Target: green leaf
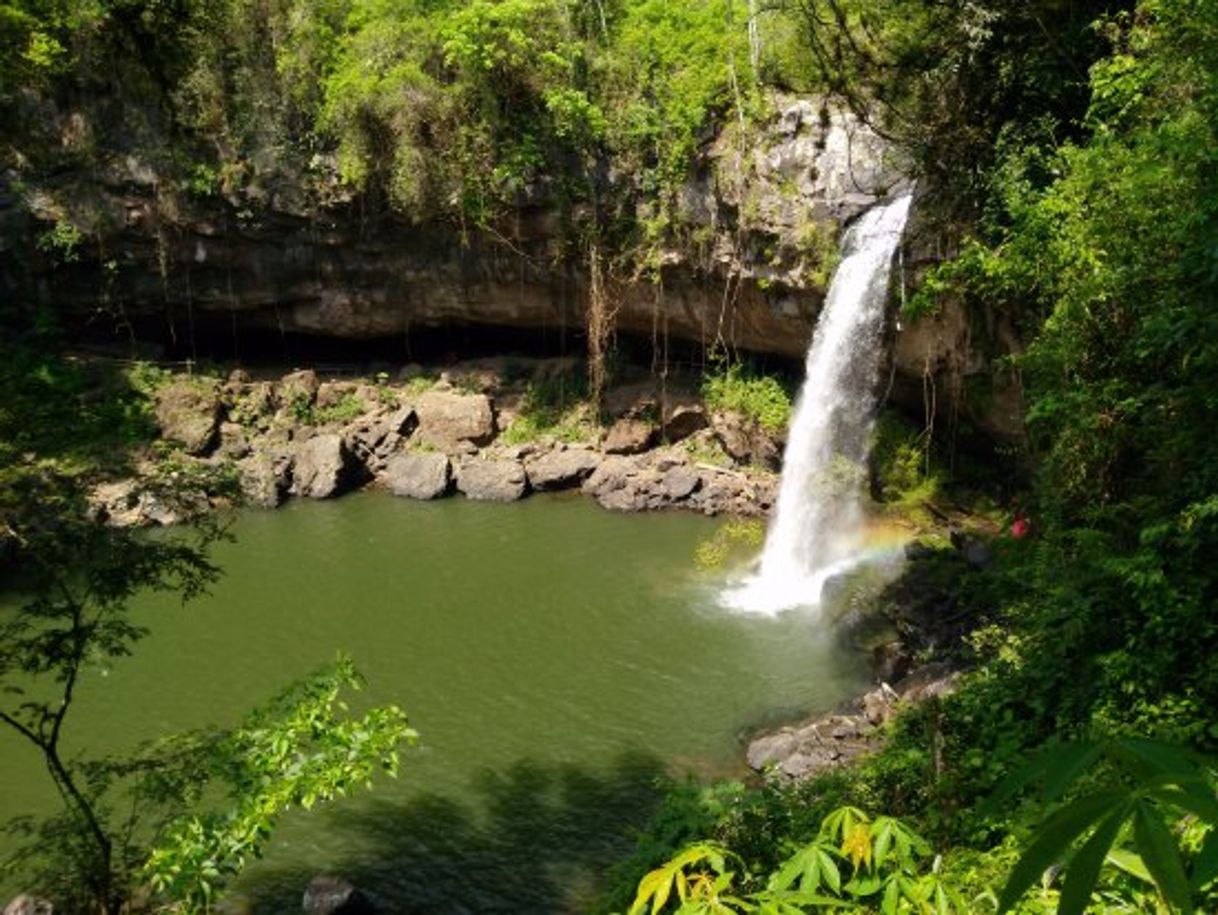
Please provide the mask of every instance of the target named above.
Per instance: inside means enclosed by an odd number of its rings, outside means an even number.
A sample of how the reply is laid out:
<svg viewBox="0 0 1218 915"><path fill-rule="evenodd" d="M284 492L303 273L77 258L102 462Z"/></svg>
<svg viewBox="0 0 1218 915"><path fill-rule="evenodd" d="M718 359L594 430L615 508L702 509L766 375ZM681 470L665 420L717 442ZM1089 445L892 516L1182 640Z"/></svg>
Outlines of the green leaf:
<svg viewBox="0 0 1218 915"><path fill-rule="evenodd" d="M1203 757L1186 749L1161 742L1137 738L1128 738L1109 743L1109 754L1146 778L1156 774L1168 774L1187 778L1196 777L1203 768L1206 761Z"/></svg>
<svg viewBox="0 0 1218 915"><path fill-rule="evenodd" d="M1209 831L1196 858L1193 863L1193 871L1190 884L1194 891L1199 891L1218 876L1218 825Z"/></svg>
<svg viewBox="0 0 1218 915"><path fill-rule="evenodd" d="M1140 856L1127 849L1115 848L1110 850L1108 857L1109 862L1127 874L1151 886L1154 886L1154 879L1146 867Z"/></svg>
<svg viewBox="0 0 1218 915"><path fill-rule="evenodd" d="M1043 797L1049 801L1057 801L1075 781L1100 758L1105 749L1105 744L1093 742L1079 742L1057 747L1050 756L1043 789Z"/></svg>
<svg viewBox="0 0 1218 915"><path fill-rule="evenodd" d="M1162 895L1169 903L1187 915L1193 911L1191 891L1176 843L1158 810L1147 801L1138 801L1136 808L1134 827L1134 837L1139 852Z"/></svg>
<svg viewBox="0 0 1218 915"><path fill-rule="evenodd" d="M1104 819L1070 862L1059 903L1058 915L1080 915L1084 912L1099 878L1100 871L1123 823L1130 813L1132 804L1126 803Z"/></svg>
<svg viewBox="0 0 1218 915"><path fill-rule="evenodd" d="M998 915L1010 910L1018 899L1038 880L1045 870L1058 861L1075 839L1097 820L1127 800L1128 794L1122 791L1105 791L1080 798L1067 805L1045 821L1040 828L1036 838L1017 863L1000 895Z"/></svg>

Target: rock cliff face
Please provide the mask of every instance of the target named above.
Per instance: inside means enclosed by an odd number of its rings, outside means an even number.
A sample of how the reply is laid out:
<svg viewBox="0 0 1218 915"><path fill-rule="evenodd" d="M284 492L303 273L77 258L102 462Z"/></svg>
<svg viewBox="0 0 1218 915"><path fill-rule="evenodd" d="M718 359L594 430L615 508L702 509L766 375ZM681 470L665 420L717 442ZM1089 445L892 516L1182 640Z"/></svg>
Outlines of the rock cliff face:
<svg viewBox="0 0 1218 915"><path fill-rule="evenodd" d="M560 212L543 199L524 206L510 238L434 225L413 226L362 209L359 201L340 201L330 208L309 208L296 193L269 194L261 201L193 201L165 195L157 171L131 155L98 169L86 194L81 182L62 178L0 195L0 235L29 237L66 222L82 234L67 264L39 256L1 268L0 280L8 293L47 300L99 321L153 319L172 337L190 321L221 320L227 324L354 339L398 337L414 328L455 324L532 328L583 327L587 277L577 259L560 258ZM831 273L839 228L899 180L879 138L848 115L807 100L786 99L762 135L742 146L724 135L707 146L699 173L678 195L682 245L662 253L664 287L628 278L613 285L618 330L648 336L664 321L671 336L706 344L718 338L738 348L800 356Z"/></svg>
<svg viewBox="0 0 1218 915"><path fill-rule="evenodd" d="M420 329L460 326L535 329L583 334L588 279L579 258L564 255L560 210L542 199L521 207L510 238L438 225L409 225L336 193L329 206L310 205L289 180L251 200L193 199L169 192L153 166L126 153L82 173L32 183L9 174L0 185L0 296L44 302L95 332L147 335L182 347L197 331L229 335L258 330L352 340L405 339ZM659 333L707 347L713 343L795 359L803 357L834 266L841 228L901 182L899 169L881 139L847 113L810 99L776 99L773 116L760 133L743 142L730 130L707 144L696 174L678 194L678 243L660 253L663 284L626 276L609 279L617 332L650 338ZM945 315L895 333L893 396L917 410L930 378L942 413L963 416L984 432L1009 441L1018 436L1016 387L997 374L960 315ZM69 227L70 247L47 242L56 227Z"/></svg>

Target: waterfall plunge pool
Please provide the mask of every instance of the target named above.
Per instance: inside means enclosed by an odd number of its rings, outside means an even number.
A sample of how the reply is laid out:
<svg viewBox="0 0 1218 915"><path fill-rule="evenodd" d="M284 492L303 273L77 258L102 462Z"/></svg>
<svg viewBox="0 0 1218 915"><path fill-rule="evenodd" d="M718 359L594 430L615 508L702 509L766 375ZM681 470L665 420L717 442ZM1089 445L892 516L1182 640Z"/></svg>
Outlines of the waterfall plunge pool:
<svg viewBox="0 0 1218 915"><path fill-rule="evenodd" d="M183 608L171 598L141 599L134 616L153 630L131 658L85 676L69 724L72 749L119 753L155 736L212 723L229 726L284 685L347 651L370 683L358 702L401 704L422 736L420 747L405 751L398 780L379 779L373 791L284 820L268 852L235 886L255 915L298 912L303 888L314 874L339 873L377 896L392 913L588 913L608 866L633 848L633 834L657 803L661 775L739 775L745 731L778 718L827 710L867 687L866 661L809 618L794 612L770 619L735 615L718 606L719 584L694 571L694 548L719 522L688 514L619 515L574 496L538 496L509 506L456 499L423 504L366 491L331 502L296 501L274 512L243 512L234 528L237 540L216 550L225 575L209 596ZM0 819L55 810L53 791L34 754L7 732L0 734ZM0 895L22 889L15 873L0 878Z"/></svg>

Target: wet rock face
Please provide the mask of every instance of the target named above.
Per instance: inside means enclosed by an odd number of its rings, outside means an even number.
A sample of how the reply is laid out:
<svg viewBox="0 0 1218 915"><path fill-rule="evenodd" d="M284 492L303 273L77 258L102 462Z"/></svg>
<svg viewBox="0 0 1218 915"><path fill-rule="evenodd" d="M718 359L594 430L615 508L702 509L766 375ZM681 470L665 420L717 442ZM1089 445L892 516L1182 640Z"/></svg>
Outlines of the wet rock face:
<svg viewBox="0 0 1218 915"><path fill-rule="evenodd" d="M559 200L538 196L521 209L512 244L527 256L506 256L501 238L472 232L465 238L440 223L413 225L336 197L329 207L301 199L306 181L281 162L276 192L257 200L207 204L184 199L162 206L156 190L172 184L153 164L126 150L82 174L58 176L22 193L0 195L0 224L32 236L71 207L74 186L99 187L96 223L82 226L110 251L122 252L122 268L111 280L112 294L134 318L185 314L188 303L194 320L353 339L400 337L411 327L462 324L533 328L581 325L587 289L582 263L564 259ZM710 240L696 250L677 245L663 252L665 296L660 304L668 334L707 345L723 330L731 346L799 356L825 293L825 253L833 250L840 227L891 187L896 178L881 141L847 112L812 99L774 98L775 115L750 138L750 161L741 162L736 145L727 135L709 141L702 151L703 173L690 178L678 194L681 221ZM86 250L70 274L55 275L50 262L32 264L33 270L0 271L0 293L34 299L44 294L84 312L95 306L99 264ZM652 283L626 283L618 302L617 329L650 337L655 326L657 304ZM622 175L604 192L626 198L636 193L631 175ZM728 322L722 319L724 280L739 278ZM254 218L233 218L243 208Z"/></svg>

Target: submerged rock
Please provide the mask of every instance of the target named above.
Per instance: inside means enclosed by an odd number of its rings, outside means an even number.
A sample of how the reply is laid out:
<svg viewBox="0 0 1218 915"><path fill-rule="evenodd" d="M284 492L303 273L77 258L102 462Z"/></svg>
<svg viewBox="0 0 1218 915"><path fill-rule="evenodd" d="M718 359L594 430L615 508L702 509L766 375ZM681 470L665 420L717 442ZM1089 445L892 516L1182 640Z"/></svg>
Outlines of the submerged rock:
<svg viewBox="0 0 1218 915"><path fill-rule="evenodd" d="M319 876L312 879L305 891L302 902L302 912L306 915L373 915L377 910L371 901L361 890L342 878L334 876Z"/></svg>

